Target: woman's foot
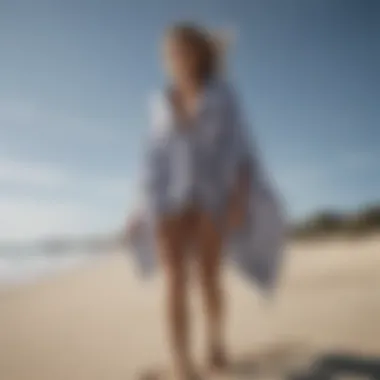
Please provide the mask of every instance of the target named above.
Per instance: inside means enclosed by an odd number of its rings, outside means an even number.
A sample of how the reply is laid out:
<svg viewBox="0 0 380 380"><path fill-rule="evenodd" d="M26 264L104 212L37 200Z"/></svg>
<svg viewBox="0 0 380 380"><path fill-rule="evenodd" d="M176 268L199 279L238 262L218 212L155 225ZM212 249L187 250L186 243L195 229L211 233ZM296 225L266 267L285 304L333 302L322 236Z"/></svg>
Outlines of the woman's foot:
<svg viewBox="0 0 380 380"><path fill-rule="evenodd" d="M221 347L214 348L215 348L211 349L209 354L208 361L208 368L213 371L219 371L224 369L227 365L227 358L224 349Z"/></svg>

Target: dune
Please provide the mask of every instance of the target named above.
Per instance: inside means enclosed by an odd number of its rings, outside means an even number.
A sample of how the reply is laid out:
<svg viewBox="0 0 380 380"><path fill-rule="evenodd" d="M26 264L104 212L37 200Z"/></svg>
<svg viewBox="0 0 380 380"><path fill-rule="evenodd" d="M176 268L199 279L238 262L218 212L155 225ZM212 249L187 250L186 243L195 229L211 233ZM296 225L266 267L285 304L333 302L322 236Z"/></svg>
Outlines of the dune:
<svg viewBox="0 0 380 380"><path fill-rule="evenodd" d="M111 252L102 259L97 258L91 265L83 266L25 285L0 290L0 380L123 380L134 379L147 369L165 366L168 361L164 320L162 279L158 276L149 282L142 282L136 274L132 264L123 252ZM350 352L365 355L380 355L380 237L374 236L360 240L334 240L323 242L293 243L289 245L287 261L276 297L270 300L263 299L254 287L244 282L233 269L227 267L225 287L228 307L227 338L232 362L242 360L253 363L261 360L269 363L265 378L281 378L277 364L291 352L294 360L324 352ZM193 323L194 352L198 360L202 360L203 321L199 296L195 286L192 291L191 308ZM225 379L248 378L230 373Z"/></svg>

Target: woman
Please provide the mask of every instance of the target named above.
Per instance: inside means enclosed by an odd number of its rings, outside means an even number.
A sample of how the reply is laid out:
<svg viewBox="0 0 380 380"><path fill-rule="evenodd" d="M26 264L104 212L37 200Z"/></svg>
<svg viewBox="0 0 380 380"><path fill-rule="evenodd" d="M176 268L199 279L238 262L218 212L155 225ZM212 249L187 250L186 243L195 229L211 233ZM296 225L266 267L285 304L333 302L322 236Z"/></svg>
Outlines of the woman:
<svg viewBox="0 0 380 380"><path fill-rule="evenodd" d="M164 52L166 67L171 82L167 89L155 99L153 106L153 132L149 143L147 160L145 164L146 178L143 188L145 210L129 227L129 234L136 237L140 228L140 242L152 241L165 273L167 309L175 379L192 379L195 373L194 366L189 354L187 303L187 273L189 260L196 261L202 290L207 321L207 356L209 366L214 369L221 369L226 363L223 330L223 298L221 273L222 251L226 246L227 238L240 244L237 254L250 247L251 227L253 223L250 213L254 204L251 194L257 188L259 172L250 148L238 101L232 89L221 76L221 46L203 29L191 24L179 24L169 29L165 37ZM253 261L244 266L246 270L250 265L262 272ZM144 217L148 227L141 233ZM138 252L138 244L132 243Z"/></svg>

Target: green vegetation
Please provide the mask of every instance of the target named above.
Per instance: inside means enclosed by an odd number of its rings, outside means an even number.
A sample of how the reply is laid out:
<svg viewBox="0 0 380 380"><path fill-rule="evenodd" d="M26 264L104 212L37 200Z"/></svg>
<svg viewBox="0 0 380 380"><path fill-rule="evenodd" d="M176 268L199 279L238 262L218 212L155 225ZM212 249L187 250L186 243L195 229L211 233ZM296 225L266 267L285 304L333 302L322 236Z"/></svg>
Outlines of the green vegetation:
<svg viewBox="0 0 380 380"><path fill-rule="evenodd" d="M291 227L291 237L298 238L324 237L338 234L343 235L356 236L374 232L376 231L380 231L380 205L373 205L365 208L357 212L347 213L332 212L332 211L321 212Z"/></svg>

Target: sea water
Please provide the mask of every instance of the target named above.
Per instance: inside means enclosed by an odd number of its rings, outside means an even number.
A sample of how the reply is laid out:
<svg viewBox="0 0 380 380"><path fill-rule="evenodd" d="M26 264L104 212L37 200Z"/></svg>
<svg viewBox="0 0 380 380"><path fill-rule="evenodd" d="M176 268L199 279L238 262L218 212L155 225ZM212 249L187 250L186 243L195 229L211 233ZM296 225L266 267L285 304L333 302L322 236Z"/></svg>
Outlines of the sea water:
<svg viewBox="0 0 380 380"><path fill-rule="evenodd" d="M45 276L51 275L70 268L92 261L94 254L89 252L74 251L57 254L53 254L49 252L42 252L31 248L31 249L23 253L7 252L2 252L0 255L0 287L17 284L25 283L36 280Z"/></svg>

